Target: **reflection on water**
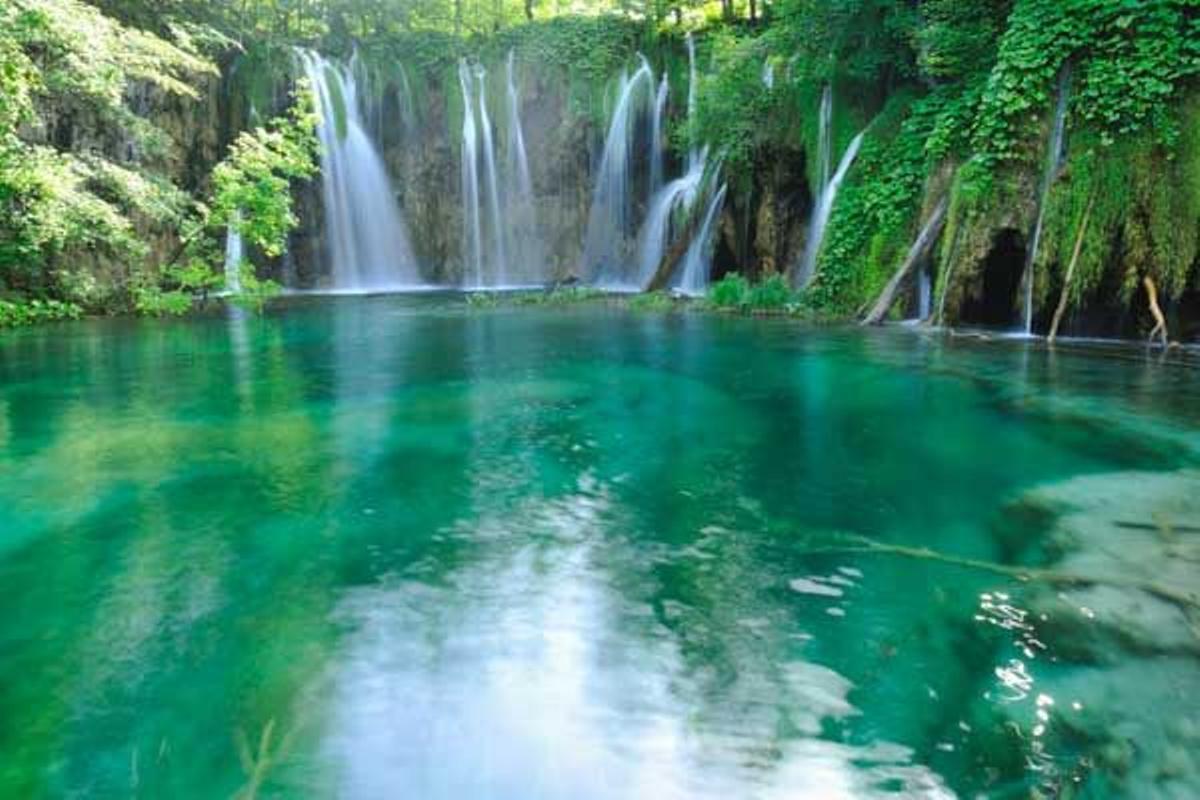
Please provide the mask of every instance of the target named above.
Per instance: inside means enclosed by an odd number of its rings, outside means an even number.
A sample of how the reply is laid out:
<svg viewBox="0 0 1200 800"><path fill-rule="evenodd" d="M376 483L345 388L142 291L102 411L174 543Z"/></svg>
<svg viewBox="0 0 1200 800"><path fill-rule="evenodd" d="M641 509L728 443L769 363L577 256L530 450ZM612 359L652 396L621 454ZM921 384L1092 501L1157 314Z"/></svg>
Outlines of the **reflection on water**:
<svg viewBox="0 0 1200 800"><path fill-rule="evenodd" d="M1188 585L1191 540L1158 535L1137 506L1142 495L1186 526L1200 453L1196 374L1183 366L1042 349L1030 342L966 343L907 332L810 331L785 323L596 310L467 311L452 298L305 298L266 318L238 314L184 322L89 323L22 332L0 342L0 741L0 796L226 797L261 783L261 797L719 798L1027 796L1034 787L1052 795L1070 781L1100 795L1167 769L1170 791L1200 787L1187 720L1200 694L1200 672L1179 611L1109 590L1037 586L953 563L844 548L846 534L978 560L1105 569L1108 548L1079 544L1100 518L1108 539L1133 531L1141 548L1168 547L1172 580ZM1147 744L1130 754L1104 730L1127 730ZM1117 519L1088 498L1121 496Z"/></svg>
<svg viewBox="0 0 1200 800"><path fill-rule="evenodd" d="M342 796L649 798L727 797L750 792L759 797L867 797L903 786L911 797L949 797L937 776L911 762L909 749L880 741L860 747L820 740L823 723L859 714L847 698L853 686L835 671L800 659L778 665L751 656L719 694L705 688L705 675L690 676L669 629L611 588L604 564L639 572L638 560L605 534L613 515L608 491L584 474L578 494L524 508L511 519L475 518L446 533L475 544L483 537L488 551L466 569L431 583L421 578L438 572L438 564L416 564L381 585L348 593L338 608L338 621L352 631L334 668L334 696L325 755L339 772L338 789ZM779 730L785 718L792 732Z"/></svg>

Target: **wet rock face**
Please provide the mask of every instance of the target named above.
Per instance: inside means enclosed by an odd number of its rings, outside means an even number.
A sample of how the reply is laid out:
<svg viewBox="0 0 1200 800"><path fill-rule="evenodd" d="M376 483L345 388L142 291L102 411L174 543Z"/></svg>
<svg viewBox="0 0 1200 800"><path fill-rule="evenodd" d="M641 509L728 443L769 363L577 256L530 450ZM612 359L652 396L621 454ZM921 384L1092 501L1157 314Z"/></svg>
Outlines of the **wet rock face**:
<svg viewBox="0 0 1200 800"><path fill-rule="evenodd" d="M393 121L397 134L383 137L382 150L410 231L413 246L426 278L432 282L459 284L463 274L462 240L463 212L460 181L461 117L452 111L460 101L458 83L428 75L412 120L406 125ZM545 274L549 280L562 280L577 272L591 199L591 167L594 142L600 134L591 120L570 108L565 76L555 72L535 73L529 69L518 83L521 116L534 193L535 215L546 255ZM495 136L498 167L503 168L507 143L507 102L502 83L489 83L488 108Z"/></svg>
<svg viewBox="0 0 1200 800"><path fill-rule="evenodd" d="M754 232L746 272L760 275L787 274L804 249L806 222L814 201L807 184L805 155L802 150L789 149L764 152L755 163L754 179L758 201L752 208L754 216Z"/></svg>
<svg viewBox="0 0 1200 800"><path fill-rule="evenodd" d="M20 132L31 143L46 145L82 156L99 156L123 167L160 176L188 192L200 191L221 153L221 80L215 76L196 76L197 99L173 95L148 83L133 83L126 89L126 100L130 110L161 132L152 147L136 139L93 109L65 95L41 102L35 123ZM131 269L127 259L91 247L58 255L53 269L89 276L105 295L125 282ZM148 248L147 264L158 264L168 261L178 252L179 240L173 225L160 224L135 213L131 216L135 231Z"/></svg>

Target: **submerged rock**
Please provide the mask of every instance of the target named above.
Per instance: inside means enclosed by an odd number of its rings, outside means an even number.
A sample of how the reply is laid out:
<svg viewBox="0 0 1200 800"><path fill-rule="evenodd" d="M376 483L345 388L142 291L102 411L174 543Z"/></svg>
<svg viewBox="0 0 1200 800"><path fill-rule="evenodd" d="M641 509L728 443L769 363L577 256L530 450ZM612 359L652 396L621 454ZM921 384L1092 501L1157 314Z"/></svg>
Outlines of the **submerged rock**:
<svg viewBox="0 0 1200 800"><path fill-rule="evenodd" d="M1187 470L1169 473L1128 472L1078 478L1054 486L1041 488L1026 496L1026 502L1057 514L1048 549L1064 553L1054 570L1097 579L1100 583L1068 588L1039 586L1028 596L1031 612L1046 618L1043 628L1055 631L1056 646L1075 659L1105 660L1117 649L1149 653L1200 653L1200 631L1183 606L1134 586L1140 584L1200 599L1200 533L1192 530L1200 519L1200 472Z"/></svg>
<svg viewBox="0 0 1200 800"><path fill-rule="evenodd" d="M1113 796L1147 798L1200 797L1200 636L1196 600L1200 582L1200 471L1185 470L1165 473L1126 472L1078 478L1032 491L1021 503L1054 514L1046 550L1063 554L1049 569L1098 581L1076 585L1031 584L1022 601L1049 651L1031 663L1029 699L1001 706L1012 724L1026 734L1029 762L1049 796Z"/></svg>

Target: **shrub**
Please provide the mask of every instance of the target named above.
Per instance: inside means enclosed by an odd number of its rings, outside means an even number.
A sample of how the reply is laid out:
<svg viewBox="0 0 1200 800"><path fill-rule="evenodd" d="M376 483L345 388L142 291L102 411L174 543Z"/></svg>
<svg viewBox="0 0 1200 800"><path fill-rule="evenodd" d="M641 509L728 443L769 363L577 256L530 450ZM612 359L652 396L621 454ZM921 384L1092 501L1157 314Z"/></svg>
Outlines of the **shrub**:
<svg viewBox="0 0 1200 800"><path fill-rule="evenodd" d="M753 286L750 290L747 302L750 308L758 310L783 309L793 302L794 297L790 287L785 277L776 273L763 281Z"/></svg>
<svg viewBox="0 0 1200 800"><path fill-rule="evenodd" d="M21 326L59 320L78 319L83 312L77 304L52 300L33 300L25 302L0 301L0 328Z"/></svg>
<svg viewBox="0 0 1200 800"><path fill-rule="evenodd" d="M740 308L745 306L748 301L750 292L750 283L738 273L729 273L710 287L707 297L708 303L715 308Z"/></svg>
<svg viewBox="0 0 1200 800"><path fill-rule="evenodd" d="M675 300L668 292L658 291L634 295L629 302L629 308L636 311L662 312L671 310L675 304Z"/></svg>

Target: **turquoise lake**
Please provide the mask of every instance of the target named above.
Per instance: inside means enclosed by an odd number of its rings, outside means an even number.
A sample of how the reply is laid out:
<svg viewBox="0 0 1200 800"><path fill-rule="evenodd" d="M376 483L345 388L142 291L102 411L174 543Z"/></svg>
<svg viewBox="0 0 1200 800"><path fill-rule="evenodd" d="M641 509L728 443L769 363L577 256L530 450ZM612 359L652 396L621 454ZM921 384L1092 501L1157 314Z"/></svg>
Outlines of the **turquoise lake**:
<svg viewBox="0 0 1200 800"><path fill-rule="evenodd" d="M1200 582L1200 364L1194 354L1162 355L1140 348L955 337L909 329L864 330L692 313L641 313L603 302L568 308L471 308L454 295L290 299L260 318L231 312L186 321L87 321L0 334L0 797L561 798L1200 797L1200 623L1184 595Z"/></svg>

